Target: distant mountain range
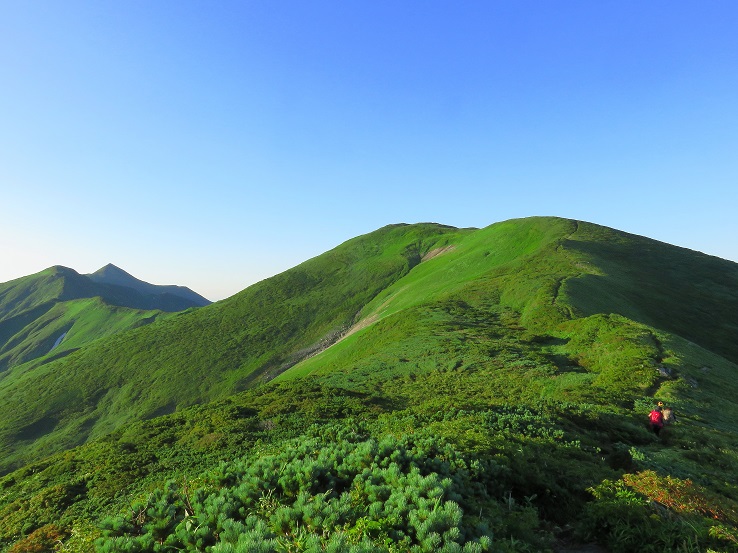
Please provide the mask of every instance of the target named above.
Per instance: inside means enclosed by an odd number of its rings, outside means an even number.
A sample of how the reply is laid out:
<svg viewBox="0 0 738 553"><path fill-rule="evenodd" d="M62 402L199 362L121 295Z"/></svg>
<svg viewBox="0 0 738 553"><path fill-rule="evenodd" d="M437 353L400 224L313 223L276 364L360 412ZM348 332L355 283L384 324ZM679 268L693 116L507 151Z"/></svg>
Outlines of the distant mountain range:
<svg viewBox="0 0 738 553"><path fill-rule="evenodd" d="M738 472L738 264L704 254L583 221L535 216L465 230L433 223L391 225L359 237L213 305L185 287L148 285L111 264L88 276L60 266L0 285L0 474L0 546L28 550L36 542L83 553L96 538L104 551L209 550L213 552L307 550L360 551L554 551L554 540L596 540L613 551L704 551L688 544L733 552L738 541L738 489L728 476ZM677 407L680 423L660 440L646 426L647 414L659 400Z"/></svg>
<svg viewBox="0 0 738 553"><path fill-rule="evenodd" d="M144 309L159 309L165 311L180 311L192 307L199 307L207 305L211 302L202 296L183 286L171 285L155 285L140 280L112 264L108 264L91 274L85 275L94 283L118 287L130 288L137 292L141 298L140 302L136 307ZM130 298L131 307L139 302L138 298Z"/></svg>
<svg viewBox="0 0 738 553"><path fill-rule="evenodd" d="M9 367L47 356L53 351L54 358L68 353L93 340L127 329L150 323L163 315L209 304L208 300L185 287L153 285L140 280L111 264L89 275L80 274L70 268L55 266L35 274L0 284L0 374Z"/></svg>

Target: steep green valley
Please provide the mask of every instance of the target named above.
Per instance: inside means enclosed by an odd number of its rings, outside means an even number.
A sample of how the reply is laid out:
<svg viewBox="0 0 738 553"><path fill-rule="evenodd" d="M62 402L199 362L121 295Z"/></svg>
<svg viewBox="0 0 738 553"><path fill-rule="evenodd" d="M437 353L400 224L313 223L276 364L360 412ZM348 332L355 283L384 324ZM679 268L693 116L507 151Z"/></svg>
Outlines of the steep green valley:
<svg viewBox="0 0 738 553"><path fill-rule="evenodd" d="M134 323L122 312L90 327L88 342L71 343L63 356L25 360L5 333L1 351L14 360L0 384L0 551L204 551L219 553L318 551L385 552L562 551L580 544L597 543L609 552L738 551L738 408L734 400L738 392L738 264L585 222L554 218L530 218L501 222L482 229L459 229L435 224L393 225L354 239L225 300L209 305ZM679 419L658 437L648 430L648 414L658 400L674 407ZM65 307L59 302L42 316L60 323L44 339L59 333L66 314L94 308L95 299Z"/></svg>

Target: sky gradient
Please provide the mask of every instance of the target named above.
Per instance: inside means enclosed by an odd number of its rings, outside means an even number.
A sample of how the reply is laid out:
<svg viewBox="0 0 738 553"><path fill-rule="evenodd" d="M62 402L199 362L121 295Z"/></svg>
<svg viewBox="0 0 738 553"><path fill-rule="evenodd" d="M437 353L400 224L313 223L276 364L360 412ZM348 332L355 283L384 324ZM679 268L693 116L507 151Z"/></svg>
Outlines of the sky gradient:
<svg viewBox="0 0 738 553"><path fill-rule="evenodd" d="M392 223L436 222L461 227L483 227L509 218L549 215L581 219L738 261L738 3L731 1L484 1L454 2L338 1L102 2L5 0L0 9L0 283L61 264L87 274L111 262L148 283L184 285L215 301L363 234Z"/></svg>

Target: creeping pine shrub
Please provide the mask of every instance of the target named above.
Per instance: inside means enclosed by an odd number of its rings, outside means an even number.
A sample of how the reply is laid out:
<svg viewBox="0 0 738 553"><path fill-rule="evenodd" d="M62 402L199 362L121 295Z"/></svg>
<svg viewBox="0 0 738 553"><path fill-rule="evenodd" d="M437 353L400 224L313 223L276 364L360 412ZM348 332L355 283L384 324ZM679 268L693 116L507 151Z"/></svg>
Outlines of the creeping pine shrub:
<svg viewBox="0 0 738 553"><path fill-rule="evenodd" d="M184 496L174 483L134 506L131 512L104 521L104 536L96 543L100 552L170 551L175 550L233 553L290 551L377 552L449 552L468 553L492 550L493 532L481 515L501 508L489 491L496 490L494 480L498 470L493 461L467 459L448 444L426 433L398 438L390 436L380 440L360 436L334 427L288 443L281 453L222 464L206 476L207 485Z"/></svg>

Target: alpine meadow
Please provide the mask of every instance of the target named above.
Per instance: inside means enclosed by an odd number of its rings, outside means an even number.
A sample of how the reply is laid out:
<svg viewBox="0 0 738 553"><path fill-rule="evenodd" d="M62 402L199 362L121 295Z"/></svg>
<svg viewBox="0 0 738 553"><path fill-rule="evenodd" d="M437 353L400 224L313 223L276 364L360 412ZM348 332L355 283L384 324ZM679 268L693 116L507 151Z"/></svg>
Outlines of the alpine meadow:
<svg viewBox="0 0 738 553"><path fill-rule="evenodd" d="M0 286L0 552L273 552L539 552L578 551L632 552L738 552L738 263L587 222L551 217L506 220L478 230L431 223L390 225L357 238L214 304L186 288L151 286L110 265L88 276L60 266ZM674 409L677 420L656 434L649 429L649 412L660 402Z"/></svg>

